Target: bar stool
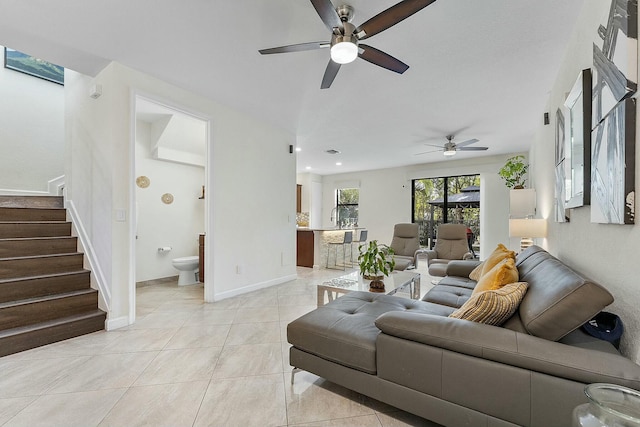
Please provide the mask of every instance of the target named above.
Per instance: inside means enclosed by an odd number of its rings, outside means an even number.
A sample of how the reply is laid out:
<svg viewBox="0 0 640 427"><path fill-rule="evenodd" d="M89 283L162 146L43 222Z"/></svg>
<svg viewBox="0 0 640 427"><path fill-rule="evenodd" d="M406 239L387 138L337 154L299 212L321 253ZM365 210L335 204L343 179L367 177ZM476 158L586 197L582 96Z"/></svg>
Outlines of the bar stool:
<svg viewBox="0 0 640 427"><path fill-rule="evenodd" d="M349 246L350 250L350 260L352 256L351 246L353 239L353 231L346 231L342 242L329 242L328 245L327 259L326 264L326 268L336 269L340 269L337 264L338 252L338 247L342 245L343 253L343 259L342 270L346 270L346 247ZM332 247L334 248L335 256L335 261L333 267L329 267L329 263L330 253Z"/></svg>
<svg viewBox="0 0 640 427"><path fill-rule="evenodd" d="M368 230L361 230L360 233L359 238L358 240L353 242L352 245L356 243L356 248L358 248L358 256L359 254L359 247L367 241L368 234ZM351 263L353 264L354 260L355 261L353 258L353 246L351 249L352 258L351 256Z"/></svg>

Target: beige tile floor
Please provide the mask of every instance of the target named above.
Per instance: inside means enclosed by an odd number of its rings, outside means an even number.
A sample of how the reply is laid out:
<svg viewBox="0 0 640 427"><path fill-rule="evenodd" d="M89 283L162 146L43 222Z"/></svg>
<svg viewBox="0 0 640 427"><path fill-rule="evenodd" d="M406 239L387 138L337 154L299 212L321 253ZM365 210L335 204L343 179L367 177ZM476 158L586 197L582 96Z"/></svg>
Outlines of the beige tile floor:
<svg viewBox="0 0 640 427"><path fill-rule="evenodd" d="M0 426L222 426L226 427L267 426L359 426L363 427L436 426L430 422L341 387L306 372L298 373L291 386L286 327L288 322L316 307L316 283L345 273L339 271L299 268L297 280L256 292L209 304L203 303L203 286L178 287L175 280L137 288L137 322L127 328L109 332L99 332L0 358ZM421 268L423 291L427 291L431 278Z"/></svg>

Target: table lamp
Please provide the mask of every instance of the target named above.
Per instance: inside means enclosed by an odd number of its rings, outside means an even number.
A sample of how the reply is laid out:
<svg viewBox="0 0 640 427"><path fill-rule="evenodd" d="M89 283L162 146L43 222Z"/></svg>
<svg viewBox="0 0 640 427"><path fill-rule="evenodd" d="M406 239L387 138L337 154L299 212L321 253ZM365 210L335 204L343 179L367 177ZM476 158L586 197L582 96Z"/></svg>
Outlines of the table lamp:
<svg viewBox="0 0 640 427"><path fill-rule="evenodd" d="M509 219L509 237L521 237L521 252L533 244L533 238L546 237L547 233L547 221L544 219L523 218Z"/></svg>

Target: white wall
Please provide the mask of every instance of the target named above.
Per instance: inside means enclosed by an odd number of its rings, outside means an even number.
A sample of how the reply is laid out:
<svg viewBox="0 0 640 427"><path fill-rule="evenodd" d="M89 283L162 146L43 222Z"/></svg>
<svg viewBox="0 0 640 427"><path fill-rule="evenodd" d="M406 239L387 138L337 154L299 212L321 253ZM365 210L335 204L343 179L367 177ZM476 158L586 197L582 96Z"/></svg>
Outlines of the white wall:
<svg viewBox="0 0 640 427"><path fill-rule="evenodd" d="M605 286L615 296L615 303L606 310L616 313L622 318L625 328L621 348L624 354L640 364L640 285L638 281L640 274L640 266L636 261L640 252L640 225L614 225L592 224L590 220L590 207L586 206L571 211L571 223L561 223L549 222L547 247L550 252L577 270ZM536 135L531 153L532 173L535 179L538 201L538 210L543 217L552 218L554 190L555 110L563 104L581 69L592 67L592 46L598 26L609 13L609 3L596 0L586 0L552 91L546 109L552 119L550 126L541 125ZM640 174L636 166L636 189L640 189ZM636 165L640 165L640 150L636 150ZM640 127L640 118L636 118L636 124Z"/></svg>
<svg viewBox="0 0 640 427"><path fill-rule="evenodd" d="M48 192L47 182L64 174L64 86L5 68L0 63L0 149L2 153L0 157L0 193L11 193L15 191L26 193L33 192ZM4 55L4 48L0 45L0 52Z"/></svg>
<svg viewBox="0 0 640 427"><path fill-rule="evenodd" d="M323 199L322 220L323 226L330 227L330 211L335 205L335 191L343 182L360 182L359 217L359 225L369 229L369 240L377 240L381 243L390 243L393 235L393 227L395 223L411 222L411 180L416 179L459 175L480 174L481 180L481 258L490 252L500 243L508 244L509 191L497 174L508 156L491 156L472 159L446 161L435 163L371 171L323 176Z"/></svg>
<svg viewBox="0 0 640 427"><path fill-rule="evenodd" d="M204 98L115 63L111 63L94 80L77 74L70 78L66 88L66 114L69 154L65 169L72 177L67 186L69 199L73 200L83 221L91 229L91 236L102 264L112 295L109 320L118 325L122 324L134 310L129 295L133 283L131 211L134 176L131 171L134 137L131 133L134 95L138 93L210 118L212 144L208 153L210 164L206 203L212 226L207 231L207 258L210 265L206 275L205 298L211 301L295 278L295 155L289 153L289 145L296 143L293 135ZM102 84L103 95L94 101L86 95L92 83ZM115 221L115 210L124 210L128 213L126 222ZM240 265L240 275L235 272Z"/></svg>
<svg viewBox="0 0 640 427"><path fill-rule="evenodd" d="M204 167L200 167L153 159L151 153L151 124L137 119L136 126L136 176L147 176L151 184L145 188L136 187L137 236L136 241L136 282L178 275L178 271L171 264L173 258L198 255L198 235L204 232L204 215L205 201L199 199L205 179ZM172 204L162 203L161 196L167 192L175 196ZM172 247L171 252L159 252L158 247Z"/></svg>

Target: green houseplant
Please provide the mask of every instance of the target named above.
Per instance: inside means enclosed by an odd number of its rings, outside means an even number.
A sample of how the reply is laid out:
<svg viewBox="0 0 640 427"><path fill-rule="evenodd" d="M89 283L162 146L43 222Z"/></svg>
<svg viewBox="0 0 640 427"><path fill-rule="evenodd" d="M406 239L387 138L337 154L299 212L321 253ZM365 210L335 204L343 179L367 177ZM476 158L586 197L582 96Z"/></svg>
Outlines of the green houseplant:
<svg viewBox="0 0 640 427"><path fill-rule="evenodd" d="M529 166L524 160L526 158L522 155L517 155L507 159L505 165L500 169L498 173L501 178L505 180L506 187L514 189L523 188L526 181L525 176L528 170Z"/></svg>
<svg viewBox="0 0 640 427"><path fill-rule="evenodd" d="M370 291L380 292L384 291L384 284L382 280L384 276L388 276L393 270L395 266L395 261L393 257L394 251L389 246L382 244L378 244L377 240L371 240L368 245L360 245L358 260L361 273L365 279L372 280L370 287Z"/></svg>

